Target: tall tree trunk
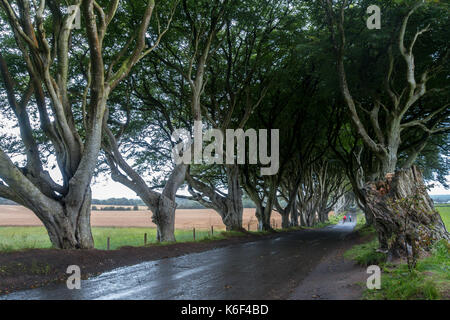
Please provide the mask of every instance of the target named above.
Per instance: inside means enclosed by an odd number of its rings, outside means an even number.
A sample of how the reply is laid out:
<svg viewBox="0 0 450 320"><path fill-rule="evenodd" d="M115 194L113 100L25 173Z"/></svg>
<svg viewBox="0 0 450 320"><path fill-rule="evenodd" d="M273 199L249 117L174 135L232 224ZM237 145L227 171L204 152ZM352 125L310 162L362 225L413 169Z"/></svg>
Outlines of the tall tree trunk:
<svg viewBox="0 0 450 320"><path fill-rule="evenodd" d="M125 160L120 152L116 138L108 127L104 126L104 131L107 138L103 141L103 146L108 164L111 170L112 179L120 183L134 191L143 201L152 212L152 221L157 225L157 235L156 240L159 242L176 242L174 233L175 229L176 194L179 187L184 183L188 166L185 164L179 164L175 166L168 179L161 194L150 189L146 182Z"/></svg>
<svg viewBox="0 0 450 320"><path fill-rule="evenodd" d="M175 213L177 205L175 201L163 195L161 195L158 200L158 205L153 209L153 213L152 220L157 226L157 233L156 240L159 242L176 242L174 231L175 231Z"/></svg>
<svg viewBox="0 0 450 320"><path fill-rule="evenodd" d="M263 222L264 208L262 205L263 204L256 203L255 215L257 220L257 227L260 232L262 229Z"/></svg>
<svg viewBox="0 0 450 320"><path fill-rule="evenodd" d="M261 231L273 231L272 227L270 223L271 215L271 210L269 210L267 206L260 206L262 207L257 206L256 211L256 215L258 222L258 230Z"/></svg>
<svg viewBox="0 0 450 320"><path fill-rule="evenodd" d="M262 206L257 206L256 211L256 215L258 222L258 230L261 231L273 231L273 229L270 223L272 210L272 207L264 206L260 205Z"/></svg>
<svg viewBox="0 0 450 320"><path fill-rule="evenodd" d="M241 210L232 209L226 213L223 219L227 231L243 231L242 221L243 219L243 211ZM236 201L236 205L237 203L239 201Z"/></svg>
<svg viewBox="0 0 450 320"><path fill-rule="evenodd" d="M300 209L299 213L300 219L300 226L307 226L306 220L304 214L302 210Z"/></svg>
<svg viewBox="0 0 450 320"><path fill-rule="evenodd" d="M290 226L289 211L285 212L280 213L280 214L282 218L282 223L281 227L284 229L289 228Z"/></svg>
<svg viewBox="0 0 450 320"><path fill-rule="evenodd" d="M290 216L292 205L292 201L289 201L288 205L284 208L282 207L277 198L275 200L275 207L279 214L281 215L282 219L282 223L281 227L284 229L289 228L290 226Z"/></svg>
<svg viewBox="0 0 450 320"><path fill-rule="evenodd" d="M272 210L272 205L266 205L264 208L263 216L262 221L262 226L261 231L273 231L273 229L270 222L271 218Z"/></svg>
<svg viewBox="0 0 450 320"><path fill-rule="evenodd" d="M91 192L90 189L86 192L82 205L57 207L54 212L49 212L51 217L52 218L41 220L47 230L50 239L53 246L60 249L90 249L94 248L94 243L91 231L90 223L91 205Z"/></svg>
<svg viewBox="0 0 450 320"><path fill-rule="evenodd" d="M319 221L320 222L325 222L329 221L328 215L329 211L327 210L320 210L318 215Z"/></svg>
<svg viewBox="0 0 450 320"><path fill-rule="evenodd" d="M176 242L174 231L175 231L175 213L177 205L176 202L176 193L185 180L187 165L183 164L179 164L174 169L169 177L162 193L158 199L158 203L154 210L152 219L157 226L157 241L162 242Z"/></svg>
<svg viewBox="0 0 450 320"><path fill-rule="evenodd" d="M297 227L299 224L299 216L297 208L297 202L295 199L291 208L291 217L290 222L292 227Z"/></svg>
<svg viewBox="0 0 450 320"><path fill-rule="evenodd" d="M371 213L374 218L374 226L378 234L381 249L386 250L392 256L398 256L405 255L408 251L408 247L427 250L435 242L441 239L445 239L449 240L450 236L439 214L434 208L433 202L428 195L420 171L415 167L411 167L413 168L395 171L395 174L387 174L385 180L367 184L364 190L366 207Z"/></svg>
<svg viewBox="0 0 450 320"><path fill-rule="evenodd" d="M228 194L224 195L221 193L217 192L215 188L202 182L194 178L188 173L186 175L186 179L189 185L189 191L195 200L207 207L213 209L219 213L228 231L243 231L245 230L242 225L243 215L243 211L242 192L239 179L240 175L238 165L234 164L235 165L227 165L226 168Z"/></svg>
<svg viewBox="0 0 450 320"><path fill-rule="evenodd" d="M228 194L226 200L226 211L223 216L223 221L228 231L234 230L238 231L242 231L243 229L242 225L243 215L242 190L239 181L239 167L236 165L226 166L228 186Z"/></svg>

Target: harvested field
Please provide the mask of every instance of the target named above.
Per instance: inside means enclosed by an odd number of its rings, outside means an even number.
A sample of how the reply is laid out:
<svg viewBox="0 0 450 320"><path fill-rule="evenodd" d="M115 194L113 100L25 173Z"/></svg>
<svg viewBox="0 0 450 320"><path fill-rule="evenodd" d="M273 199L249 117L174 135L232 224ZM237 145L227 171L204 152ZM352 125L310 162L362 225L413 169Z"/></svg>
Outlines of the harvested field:
<svg viewBox="0 0 450 320"><path fill-rule="evenodd" d="M151 212L147 210L139 211L92 211L91 222L93 227L155 227L151 220ZM180 209L176 211L176 229L191 229L194 227L200 229L208 229L212 226L217 229L225 229L220 216L214 210L208 209ZM0 226L42 226L40 220L29 210L21 206L2 205L0 208ZM257 221L255 215L255 209L244 209L243 225L246 230L250 224L250 230L256 231L257 226ZM281 216L274 210L272 218L272 225L279 228L281 225Z"/></svg>

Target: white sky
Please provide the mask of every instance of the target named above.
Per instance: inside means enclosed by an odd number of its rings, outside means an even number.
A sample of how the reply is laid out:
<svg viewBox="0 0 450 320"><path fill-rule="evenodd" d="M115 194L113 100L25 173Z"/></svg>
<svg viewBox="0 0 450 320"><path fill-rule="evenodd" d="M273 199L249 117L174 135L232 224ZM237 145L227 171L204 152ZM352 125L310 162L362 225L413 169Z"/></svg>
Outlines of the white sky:
<svg viewBox="0 0 450 320"><path fill-rule="evenodd" d="M434 195L450 195L450 190L447 189L447 191L440 183L436 182L435 183L435 187L430 190L429 194ZM446 180L450 185L450 175L448 176L446 176Z"/></svg>
<svg viewBox="0 0 450 320"><path fill-rule="evenodd" d="M104 177L101 181L98 179L98 182L94 182L92 185L93 198L98 199L119 198L123 197L128 198L138 198L134 192L119 183L113 181L108 177ZM450 191L443 188L439 183L435 182L435 187L430 190L429 194L434 195L450 195ZM447 181L450 182L450 174L447 178ZM180 191L179 194L183 194Z"/></svg>

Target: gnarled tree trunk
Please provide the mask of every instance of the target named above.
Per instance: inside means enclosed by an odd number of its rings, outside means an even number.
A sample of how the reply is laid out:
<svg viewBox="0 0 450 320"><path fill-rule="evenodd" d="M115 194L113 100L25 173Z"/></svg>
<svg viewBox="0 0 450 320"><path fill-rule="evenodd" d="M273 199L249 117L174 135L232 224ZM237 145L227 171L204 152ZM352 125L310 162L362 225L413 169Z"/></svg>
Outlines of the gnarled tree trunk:
<svg viewBox="0 0 450 320"><path fill-rule="evenodd" d="M107 102L111 92L129 73L132 67L152 50L148 49L144 52L148 28L155 4L153 0L147 3L142 20L138 27L134 48L126 60L118 63L116 73L112 69L105 71L103 42L109 23L113 20L119 3L110 6L106 12L93 0L85 0L74 3L75 11L66 14L67 6L58 1L48 2L43 1L32 9L29 1L18 1L13 5L7 1L2 1L2 10L16 41L14 51L19 51L20 59L24 58L29 80L29 84L21 94L22 98L18 104L14 78L9 72L7 61L0 56L0 71L7 93L9 103L16 116L20 129L20 136L25 148L26 158L26 167L19 168L0 146L0 196L23 205L33 211L43 223L47 230L52 243L56 248L69 249L93 248L93 241L90 229L91 181L96 167L102 139L102 126L107 108ZM84 65L88 71L86 75L86 85L83 97L72 94L72 83L75 78L80 79L81 73L74 74L70 66L74 62L71 52L72 31L74 21L78 12L84 17L85 27L78 35L89 53L89 62ZM45 135L40 138L52 146L63 182L60 184L53 180L48 172L39 147L44 144L33 137L35 132L26 108L31 103L38 109L40 128ZM74 114L80 111L80 99L83 107L80 116L83 120L78 122ZM117 54L111 52L111 58ZM53 34L50 41L49 34Z"/></svg>
<svg viewBox="0 0 450 320"><path fill-rule="evenodd" d="M226 168L228 181L228 195L226 199L227 205L226 204L227 211L223 217L223 221L226 226L227 230L237 230L239 231L243 230L242 224L243 216L242 190L239 181L239 168L237 165L233 165Z"/></svg>
<svg viewBox="0 0 450 320"><path fill-rule="evenodd" d="M182 164L176 165L168 179L161 194L152 190L147 185L145 181L125 160L119 150L117 142L109 129L105 126L104 130L109 140L103 144L108 164L111 170L111 175L113 180L121 183L135 192L149 208L153 212L152 221L157 225L157 242L176 242L174 231L175 227L176 195L178 188L182 185L185 180L188 165ZM118 169L122 169L123 173Z"/></svg>
<svg viewBox="0 0 450 320"><path fill-rule="evenodd" d="M390 256L397 256L406 255L410 250L419 249L427 250L435 242L441 239L445 239L449 240L450 236L439 214L434 208L433 202L428 195L420 171L415 167L408 169L399 170L393 174L386 174L386 180L370 183L363 189L365 196L366 207L370 212L374 219L374 226L378 234L381 249L387 251Z"/></svg>
<svg viewBox="0 0 450 320"><path fill-rule="evenodd" d="M297 202L295 198L293 205L292 203L292 206L291 211L290 215L291 215L290 219L290 223L292 227L296 227L299 226L299 214L297 208Z"/></svg>
<svg viewBox="0 0 450 320"><path fill-rule="evenodd" d="M270 209L266 206L258 206L257 204L256 210L256 214L255 214L258 221L258 230L261 231L269 231L273 230L271 224L270 225L271 213L271 209Z"/></svg>
<svg viewBox="0 0 450 320"><path fill-rule="evenodd" d="M158 205L153 209L153 213L152 220L157 226L157 242L174 242L176 241L174 233L175 229L175 213L177 205L175 201L166 197L163 195L161 195L158 200Z"/></svg>
<svg viewBox="0 0 450 320"><path fill-rule="evenodd" d="M91 200L91 192L89 188L81 204L74 207L69 206L61 207L56 207L54 212L48 212L49 216L48 218L41 220L47 230L50 239L54 247L62 249L90 249L95 248L90 226Z"/></svg>
<svg viewBox="0 0 450 320"><path fill-rule="evenodd" d="M189 185L189 191L195 200L207 207L217 211L226 227L227 231L245 231L242 225L243 215L242 190L241 189L239 179L239 167L236 165L226 165L227 185L228 193L226 194L220 193L213 187L204 183L201 181L194 178L188 173L186 175L186 179Z"/></svg>

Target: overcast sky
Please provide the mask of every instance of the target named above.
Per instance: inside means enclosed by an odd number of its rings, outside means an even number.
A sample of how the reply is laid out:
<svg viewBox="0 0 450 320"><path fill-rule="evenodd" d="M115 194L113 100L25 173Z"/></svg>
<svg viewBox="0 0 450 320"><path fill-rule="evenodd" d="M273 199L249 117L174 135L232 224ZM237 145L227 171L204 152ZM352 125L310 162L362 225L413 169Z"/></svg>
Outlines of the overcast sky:
<svg viewBox="0 0 450 320"><path fill-rule="evenodd" d="M99 177L97 180L99 182L94 182L92 186L93 198L98 199L119 198L123 197L128 198L138 198L134 192L119 183L113 181L107 177L102 177L100 181ZM435 186L430 192L430 194L435 195L450 195L450 190L446 190L439 184L435 182ZM447 176L447 181L450 181L450 176Z"/></svg>

